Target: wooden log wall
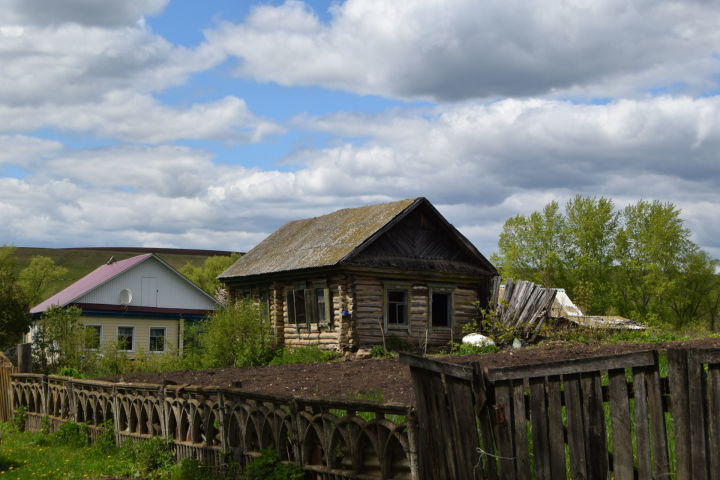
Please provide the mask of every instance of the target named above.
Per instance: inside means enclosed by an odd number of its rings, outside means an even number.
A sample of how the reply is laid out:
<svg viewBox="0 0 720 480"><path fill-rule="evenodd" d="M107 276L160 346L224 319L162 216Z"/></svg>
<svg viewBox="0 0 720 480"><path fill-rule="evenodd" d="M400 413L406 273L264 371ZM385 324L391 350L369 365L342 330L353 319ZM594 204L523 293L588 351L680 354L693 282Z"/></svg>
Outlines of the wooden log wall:
<svg viewBox="0 0 720 480"><path fill-rule="evenodd" d="M416 392L418 415L418 451L420 478L493 479L555 479L568 478L633 480L668 478L710 480L720 478L720 350L675 348L666 351L649 351L488 370L476 362L472 375L463 367L422 359L401 357L401 361L410 365ZM668 376L661 378L659 358L667 354ZM469 397L475 405L474 419L466 418ZM445 445L455 445L452 457ZM458 452L462 444L470 445L464 452Z"/></svg>
<svg viewBox="0 0 720 480"><path fill-rule="evenodd" d="M12 417L12 408L11 385L11 374L15 372L15 368L12 366L4 366L0 365L0 422L9 421Z"/></svg>
<svg viewBox="0 0 720 480"><path fill-rule="evenodd" d="M237 389L190 386L115 383L30 374L14 374L12 382L13 408L24 406L27 410L27 428L34 431L41 428L42 418L47 416L55 427L66 421L87 422L93 437L97 435L104 421L112 422L117 442L143 440L157 435L173 440L178 459L193 457L221 471L230 459L243 464L255 457L265 448L273 447L283 460L293 462L318 479L417 479L417 459L415 447L416 416L413 408L402 405L381 405L364 402L310 400L248 393Z"/></svg>
<svg viewBox="0 0 720 480"><path fill-rule="evenodd" d="M408 327L389 328L384 331L385 336L393 335L402 339L410 346L422 350L426 342L431 346L446 345L451 341L459 341L462 335L462 325L474 319L477 312L476 303L479 299L477 290L468 286L458 286L452 292L452 328L433 328L430 319L430 287L425 282L410 282L409 295ZM354 277L355 327L359 345L365 347L383 343L385 287L382 279L373 277Z"/></svg>

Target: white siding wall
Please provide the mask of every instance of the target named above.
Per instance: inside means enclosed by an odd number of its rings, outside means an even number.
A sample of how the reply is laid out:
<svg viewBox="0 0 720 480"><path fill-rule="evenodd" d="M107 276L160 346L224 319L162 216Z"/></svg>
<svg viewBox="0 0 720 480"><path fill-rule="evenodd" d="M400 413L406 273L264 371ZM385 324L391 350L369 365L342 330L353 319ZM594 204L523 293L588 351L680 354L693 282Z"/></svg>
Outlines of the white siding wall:
<svg viewBox="0 0 720 480"><path fill-rule="evenodd" d="M146 306L164 308L202 309L207 310L214 309L218 306L182 278L154 258L150 258L124 272L114 279L79 298L76 303L108 304L115 305L120 304L120 294L123 289L130 289L132 293L131 306ZM153 293L155 283L157 287L157 299Z"/></svg>

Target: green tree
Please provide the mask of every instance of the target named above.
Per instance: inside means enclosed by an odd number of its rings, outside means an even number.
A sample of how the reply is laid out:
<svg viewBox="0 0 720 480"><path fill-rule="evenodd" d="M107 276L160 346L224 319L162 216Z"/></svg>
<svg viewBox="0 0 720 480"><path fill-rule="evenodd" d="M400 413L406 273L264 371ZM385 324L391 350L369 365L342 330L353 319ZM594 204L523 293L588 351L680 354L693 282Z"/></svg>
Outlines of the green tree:
<svg viewBox="0 0 720 480"><path fill-rule="evenodd" d="M87 332L84 325L80 321L81 310L77 307L73 306L62 308L53 305L43 313L37 324L37 329L33 343L33 360L38 369L44 373L52 373L63 367L67 367L83 371L82 361L85 348Z"/></svg>
<svg viewBox="0 0 720 480"><path fill-rule="evenodd" d="M214 256L206 258L202 267L196 267L189 262L180 269L181 273L209 294L214 296L218 296L218 291L222 288L222 284L217 280L217 276L228 268L239 258L239 254L234 253L229 256Z"/></svg>
<svg viewBox="0 0 720 480"><path fill-rule="evenodd" d="M31 305L37 304L48 295L47 289L52 281L62 278L68 272L67 268L57 265L51 258L37 255L32 257L29 265L20 272L19 279L19 283L26 293Z"/></svg>
<svg viewBox="0 0 720 480"><path fill-rule="evenodd" d="M29 314L29 301L24 291L17 283L16 266L13 260L14 247L0 247L0 348L8 347L18 342L23 334L28 331L31 323L31 318Z"/></svg>
<svg viewBox="0 0 720 480"><path fill-rule="evenodd" d="M555 201L546 205L543 211L508 219L499 238L499 253L493 257L505 278L528 279L544 285L565 288L580 307L588 314L618 314L644 322L660 321L677 327L704 320L712 327L720 317L720 284L716 274L717 262L690 240L691 232L685 227L679 211L672 203L640 201L617 212L611 199L577 196L567 203L562 213Z"/></svg>
<svg viewBox="0 0 720 480"><path fill-rule="evenodd" d="M542 212L534 212L528 217L519 215L511 218L506 221L499 240L500 255L495 255L491 258L499 267L501 274L504 278L524 278L546 286L556 285L563 280L565 274L563 256L567 245L565 219L557 202L552 202L545 206Z"/></svg>

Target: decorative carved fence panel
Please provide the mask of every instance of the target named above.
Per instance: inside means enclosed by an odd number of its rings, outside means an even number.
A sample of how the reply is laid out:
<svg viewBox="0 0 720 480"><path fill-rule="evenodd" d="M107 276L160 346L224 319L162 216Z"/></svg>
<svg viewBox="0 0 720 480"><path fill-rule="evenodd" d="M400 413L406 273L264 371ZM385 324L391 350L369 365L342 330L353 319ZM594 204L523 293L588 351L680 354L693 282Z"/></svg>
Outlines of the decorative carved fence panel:
<svg viewBox="0 0 720 480"><path fill-rule="evenodd" d="M14 406L26 406L28 413L27 428L40 429L42 417L47 416L55 426L67 420L88 422L92 435L97 435L103 422L111 421L118 441L146 439L156 434L173 440L178 458L194 457L211 466L222 469L230 459L243 464L260 453L263 448L273 447L283 460L300 465L314 479L416 479L417 461L414 435L416 422L415 409L401 405L380 405L367 402L320 401L248 393L238 389L190 386L114 383L29 374L14 374L12 387Z"/></svg>
<svg viewBox="0 0 720 480"><path fill-rule="evenodd" d="M419 427L418 436L419 478L490 479L635 479L668 478L710 480L720 479L720 349L690 349L674 348L667 351L668 376L660 378L662 350L553 362L539 365L484 369L479 362L471 368L402 356L402 361L410 365L416 391ZM462 413L474 411L469 405L475 405L473 419Z"/></svg>

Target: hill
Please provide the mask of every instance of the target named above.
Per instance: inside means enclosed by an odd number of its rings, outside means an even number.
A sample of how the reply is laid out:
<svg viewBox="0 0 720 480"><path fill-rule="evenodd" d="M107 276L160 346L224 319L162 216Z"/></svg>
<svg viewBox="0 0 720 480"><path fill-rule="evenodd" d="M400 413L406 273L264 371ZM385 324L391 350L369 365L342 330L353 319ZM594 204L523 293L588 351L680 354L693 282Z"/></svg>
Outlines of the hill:
<svg viewBox="0 0 720 480"><path fill-rule="evenodd" d="M33 256L44 256L53 259L55 263L68 269L67 276L51 283L43 293L42 298L46 298L61 290L106 262L111 256L116 260L120 260L145 253L155 253L171 266L178 270L186 264L190 263L195 266L201 266L206 258L213 256L227 256L235 252L214 250L155 248L127 247L70 248L64 249L34 248L28 247L17 247L14 255L18 271L26 267L30 262Z"/></svg>

